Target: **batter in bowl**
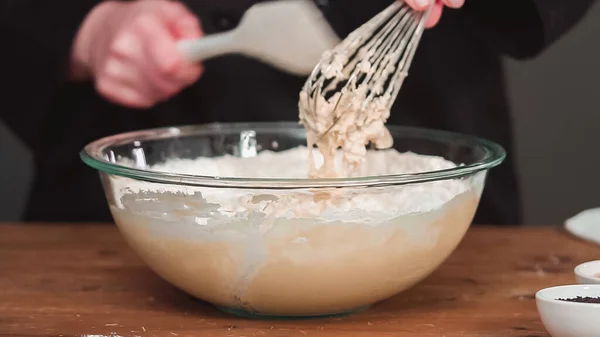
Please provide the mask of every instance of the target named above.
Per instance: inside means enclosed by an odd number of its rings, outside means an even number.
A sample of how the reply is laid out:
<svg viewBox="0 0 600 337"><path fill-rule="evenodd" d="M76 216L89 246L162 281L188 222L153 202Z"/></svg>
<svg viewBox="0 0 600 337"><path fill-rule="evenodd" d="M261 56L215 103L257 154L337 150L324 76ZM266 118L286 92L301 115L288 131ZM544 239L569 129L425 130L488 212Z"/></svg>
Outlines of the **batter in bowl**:
<svg viewBox="0 0 600 337"><path fill-rule="evenodd" d="M470 178L381 188L347 188L323 191L305 190L265 190L181 187L142 183L126 178L114 178L111 184L115 201L111 208L114 218L127 240L153 270L170 282L193 295L225 308L263 315L322 315L352 311L389 297L413 285L439 266L456 246L469 226L477 206L485 173ZM252 158L224 157L189 160L175 159L150 169L166 172L191 173L212 176L300 178L308 176L306 160L310 152L305 146L276 153L264 151ZM363 165L353 173L357 176L413 173L451 168L454 164L441 158L389 150L368 151ZM315 150L314 157L318 167L323 164L323 157ZM317 192L327 192L330 196L322 199L316 198ZM336 161L343 160L338 153Z"/></svg>
<svg viewBox="0 0 600 337"><path fill-rule="evenodd" d="M312 155L309 159L311 169L309 175L314 178L327 178L346 177L359 169L364 164L367 150L366 146L370 143L374 144L377 149L386 149L392 147L393 139L385 125L390 113L389 102L392 94L383 88L383 81L373 83L375 87L371 88L362 83L352 90L345 88L340 91L331 90L331 98L326 94L311 96L306 87L300 92L299 105L299 120L306 130L308 147L311 148L316 145L324 159L324 163L318 169ZM349 55L338 54L331 58L331 62L325 62L331 57L327 53L322 57L321 70L325 78L333 81L326 88L336 88L347 80L344 65ZM368 62L364 61L357 66L357 77L363 75L369 77L373 76L374 70ZM343 159L341 164L336 165L336 154L339 148L343 152ZM388 65L388 71L393 71L392 65ZM373 91L379 94L370 96Z"/></svg>

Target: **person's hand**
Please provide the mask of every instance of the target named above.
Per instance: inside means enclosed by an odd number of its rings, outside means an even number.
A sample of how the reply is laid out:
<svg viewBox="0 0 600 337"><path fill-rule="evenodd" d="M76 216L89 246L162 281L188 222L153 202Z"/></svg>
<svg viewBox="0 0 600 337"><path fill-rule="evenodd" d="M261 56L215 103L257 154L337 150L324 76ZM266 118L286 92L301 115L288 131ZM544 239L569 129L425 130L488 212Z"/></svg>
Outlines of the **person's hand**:
<svg viewBox="0 0 600 337"><path fill-rule="evenodd" d="M444 6L451 8L459 8L463 6L465 0L436 0L425 27L430 28L434 26L439 22ZM431 0L405 0L407 4L411 7L416 10L423 11L430 7Z"/></svg>
<svg viewBox="0 0 600 337"><path fill-rule="evenodd" d="M197 80L203 71L201 65L186 62L176 46L176 42L181 39L198 38L202 33L198 19L180 3L168 0L140 0L127 2L115 1L105 1L95 7L84 20L77 35L72 49L71 76L73 80L93 79L98 92L110 101L129 107L138 108L148 108L171 97Z"/></svg>

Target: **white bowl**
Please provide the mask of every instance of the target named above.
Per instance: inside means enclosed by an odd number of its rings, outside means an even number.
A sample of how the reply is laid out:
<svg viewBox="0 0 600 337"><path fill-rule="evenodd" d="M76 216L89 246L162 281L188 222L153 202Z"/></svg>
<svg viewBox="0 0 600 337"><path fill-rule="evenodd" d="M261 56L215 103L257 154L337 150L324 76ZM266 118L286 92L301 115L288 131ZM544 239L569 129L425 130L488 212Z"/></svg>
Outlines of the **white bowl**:
<svg viewBox="0 0 600 337"><path fill-rule="evenodd" d="M600 244L600 207L596 208L590 209L581 212L570 218L565 221L565 227L568 232L584 240Z"/></svg>
<svg viewBox="0 0 600 337"><path fill-rule="evenodd" d="M543 289L537 292L536 297L537 308L544 326L553 337L596 337L600 336L600 304L569 302L558 299L563 298L571 298L579 296L586 297L600 297L600 285L566 285Z"/></svg>
<svg viewBox="0 0 600 337"><path fill-rule="evenodd" d="M600 284L600 259L595 261L591 261L578 265L574 270L576 277L577 283L582 284Z"/></svg>

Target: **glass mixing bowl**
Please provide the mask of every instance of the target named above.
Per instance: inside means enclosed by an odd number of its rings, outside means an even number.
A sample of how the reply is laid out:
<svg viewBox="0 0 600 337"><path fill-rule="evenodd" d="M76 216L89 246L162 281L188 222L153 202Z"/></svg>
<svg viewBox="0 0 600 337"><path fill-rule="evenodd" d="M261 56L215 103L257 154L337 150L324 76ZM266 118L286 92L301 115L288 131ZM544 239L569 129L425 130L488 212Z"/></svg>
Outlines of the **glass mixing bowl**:
<svg viewBox="0 0 600 337"><path fill-rule="evenodd" d="M395 295L425 278L445 260L460 242L471 223L479 202L488 170L502 162L505 156L503 148L489 141L465 135L425 129L389 126L396 150L443 157L459 166L429 172L336 179L294 179L199 176L180 172L152 170L151 166L173 159L190 159L228 155L251 157L258 152L268 150L275 152L306 145L304 129L296 123L249 123L245 124L217 124L153 129L110 136L87 145L81 153L83 161L99 171L114 220L129 244L156 273L177 287L230 313L249 316L320 316L354 312ZM433 208L420 207L436 198L427 187L453 183L463 189ZM400 196L414 203L419 211L408 212L394 202ZM312 202L314 207L305 207L306 213L290 215L289 211L301 202ZM387 206L363 207L374 200L388 200ZM337 202L321 201L335 195Z"/></svg>

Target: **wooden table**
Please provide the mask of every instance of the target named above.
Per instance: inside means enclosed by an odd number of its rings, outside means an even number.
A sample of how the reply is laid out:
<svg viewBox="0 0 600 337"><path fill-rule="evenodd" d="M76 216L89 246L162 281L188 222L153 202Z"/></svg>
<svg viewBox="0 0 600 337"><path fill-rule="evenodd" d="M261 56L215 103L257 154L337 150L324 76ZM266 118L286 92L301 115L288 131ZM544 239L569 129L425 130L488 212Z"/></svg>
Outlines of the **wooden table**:
<svg viewBox="0 0 600 337"><path fill-rule="evenodd" d="M441 268L418 286L363 313L345 317L313 320L269 321L240 319L223 314L208 304L197 301L176 290L150 271L127 246L114 225L32 225L0 224L0 336L70 336L93 335L136 336L386 336L412 337L505 336L535 337L547 335L536 312L534 294L542 287L574 282L572 271L575 265L584 261L600 258L600 247L577 240L558 229L528 229L480 227L472 228L458 249Z"/></svg>

